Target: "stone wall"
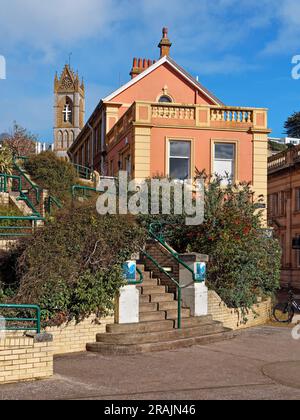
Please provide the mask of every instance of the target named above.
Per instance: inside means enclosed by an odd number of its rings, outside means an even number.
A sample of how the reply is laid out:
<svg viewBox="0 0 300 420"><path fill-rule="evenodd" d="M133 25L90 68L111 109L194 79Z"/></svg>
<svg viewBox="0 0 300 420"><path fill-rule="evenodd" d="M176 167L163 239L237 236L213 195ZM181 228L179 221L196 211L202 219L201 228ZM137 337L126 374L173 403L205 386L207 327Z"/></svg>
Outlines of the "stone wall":
<svg viewBox="0 0 300 420"><path fill-rule="evenodd" d="M24 337L8 337L1 341L0 342L0 385L3 384L49 378L53 375L53 347L52 342L36 342L34 338Z"/></svg>
<svg viewBox="0 0 300 420"><path fill-rule="evenodd" d="M257 326L262 325L269 321L271 319L272 311L272 303L271 299L264 301L253 307L253 312L251 309L246 316L248 320L245 324L241 310L230 308L225 304L217 293L213 291L209 291L209 298L208 296L209 304L209 314L212 315L214 320L218 321L223 323L225 327L235 330L243 329Z"/></svg>
<svg viewBox="0 0 300 420"><path fill-rule="evenodd" d="M9 205L9 194L7 193L0 193L0 205L7 206Z"/></svg>

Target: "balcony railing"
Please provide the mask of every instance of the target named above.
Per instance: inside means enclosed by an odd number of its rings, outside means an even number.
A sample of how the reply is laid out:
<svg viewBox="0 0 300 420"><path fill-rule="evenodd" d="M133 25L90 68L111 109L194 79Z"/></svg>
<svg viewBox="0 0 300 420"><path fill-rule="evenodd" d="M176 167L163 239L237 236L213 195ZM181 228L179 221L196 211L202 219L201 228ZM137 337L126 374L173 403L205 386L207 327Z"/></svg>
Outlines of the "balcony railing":
<svg viewBox="0 0 300 420"><path fill-rule="evenodd" d="M251 129L267 130L267 110L255 108L222 106L224 107L204 105L196 105L168 103L135 102L111 129L107 135L106 143L110 145L125 136L133 123L139 124L180 126L229 130L233 129L247 131Z"/></svg>
<svg viewBox="0 0 300 420"><path fill-rule="evenodd" d="M300 146L296 146L285 151L279 153L273 156L268 159L268 172L271 173L287 167L292 166L295 164L300 162Z"/></svg>
<svg viewBox="0 0 300 420"><path fill-rule="evenodd" d="M225 108L217 109L211 109L210 117L211 121L215 121L227 123L233 123L240 124L238 123L252 124L253 122L253 110L238 108L233 108L223 107Z"/></svg>

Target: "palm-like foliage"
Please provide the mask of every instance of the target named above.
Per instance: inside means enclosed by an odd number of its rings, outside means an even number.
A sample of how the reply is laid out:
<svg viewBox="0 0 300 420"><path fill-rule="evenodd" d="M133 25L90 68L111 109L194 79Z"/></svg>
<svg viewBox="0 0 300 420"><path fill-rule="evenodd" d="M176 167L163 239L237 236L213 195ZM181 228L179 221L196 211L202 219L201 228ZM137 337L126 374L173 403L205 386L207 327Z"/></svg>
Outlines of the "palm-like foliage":
<svg viewBox="0 0 300 420"><path fill-rule="evenodd" d="M12 172L13 166L13 157L11 152L9 148L5 146L4 145L1 149L0 147L0 173L5 174L9 174L9 176Z"/></svg>

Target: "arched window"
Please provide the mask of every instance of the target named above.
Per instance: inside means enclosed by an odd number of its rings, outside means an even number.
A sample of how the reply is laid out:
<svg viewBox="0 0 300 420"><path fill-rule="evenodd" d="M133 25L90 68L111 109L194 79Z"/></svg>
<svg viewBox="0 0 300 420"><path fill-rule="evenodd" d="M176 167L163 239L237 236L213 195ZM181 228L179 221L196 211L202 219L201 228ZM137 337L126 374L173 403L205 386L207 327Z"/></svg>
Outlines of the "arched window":
<svg viewBox="0 0 300 420"><path fill-rule="evenodd" d="M171 97L167 95L163 95L159 98L159 102L162 103L172 103L173 101Z"/></svg>
<svg viewBox="0 0 300 420"><path fill-rule="evenodd" d="M66 104L65 102L63 113L64 121L66 123L71 123L72 125L73 117L73 108L72 101L67 96L66 100Z"/></svg>
<svg viewBox="0 0 300 420"><path fill-rule="evenodd" d="M63 135L63 149L68 149L68 137L69 139L68 133L66 130Z"/></svg>
<svg viewBox="0 0 300 420"><path fill-rule="evenodd" d="M62 131L59 131L58 134L58 147L62 149L63 149L63 136Z"/></svg>
<svg viewBox="0 0 300 420"><path fill-rule="evenodd" d="M71 131L69 134L69 147L73 144L75 135L74 136L74 131Z"/></svg>

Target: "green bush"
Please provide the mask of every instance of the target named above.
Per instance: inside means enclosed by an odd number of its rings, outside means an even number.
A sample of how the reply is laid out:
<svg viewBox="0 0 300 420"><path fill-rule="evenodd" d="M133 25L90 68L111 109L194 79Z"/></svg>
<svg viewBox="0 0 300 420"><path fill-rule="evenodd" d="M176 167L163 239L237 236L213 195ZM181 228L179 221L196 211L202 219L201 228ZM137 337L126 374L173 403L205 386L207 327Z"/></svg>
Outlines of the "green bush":
<svg viewBox="0 0 300 420"><path fill-rule="evenodd" d="M47 151L49 152L44 152L38 155L31 156L25 163L25 168L31 176L34 181L42 188L49 190L50 194L64 201L68 201L71 197L71 188L76 182L77 175L73 166L70 162L60 159L53 152Z"/></svg>
<svg viewBox="0 0 300 420"><path fill-rule="evenodd" d="M23 242L17 252L19 256L17 260L16 269L19 286L17 294L14 298L14 302L38 304L42 307L43 320L49 325L58 325L63 322L73 319L80 320L94 313L105 315L112 309L115 295L123 283L121 265L145 243L145 232L131 218L115 216L99 216L96 212L95 207L82 206L77 208L66 209L53 219L31 239Z"/></svg>

